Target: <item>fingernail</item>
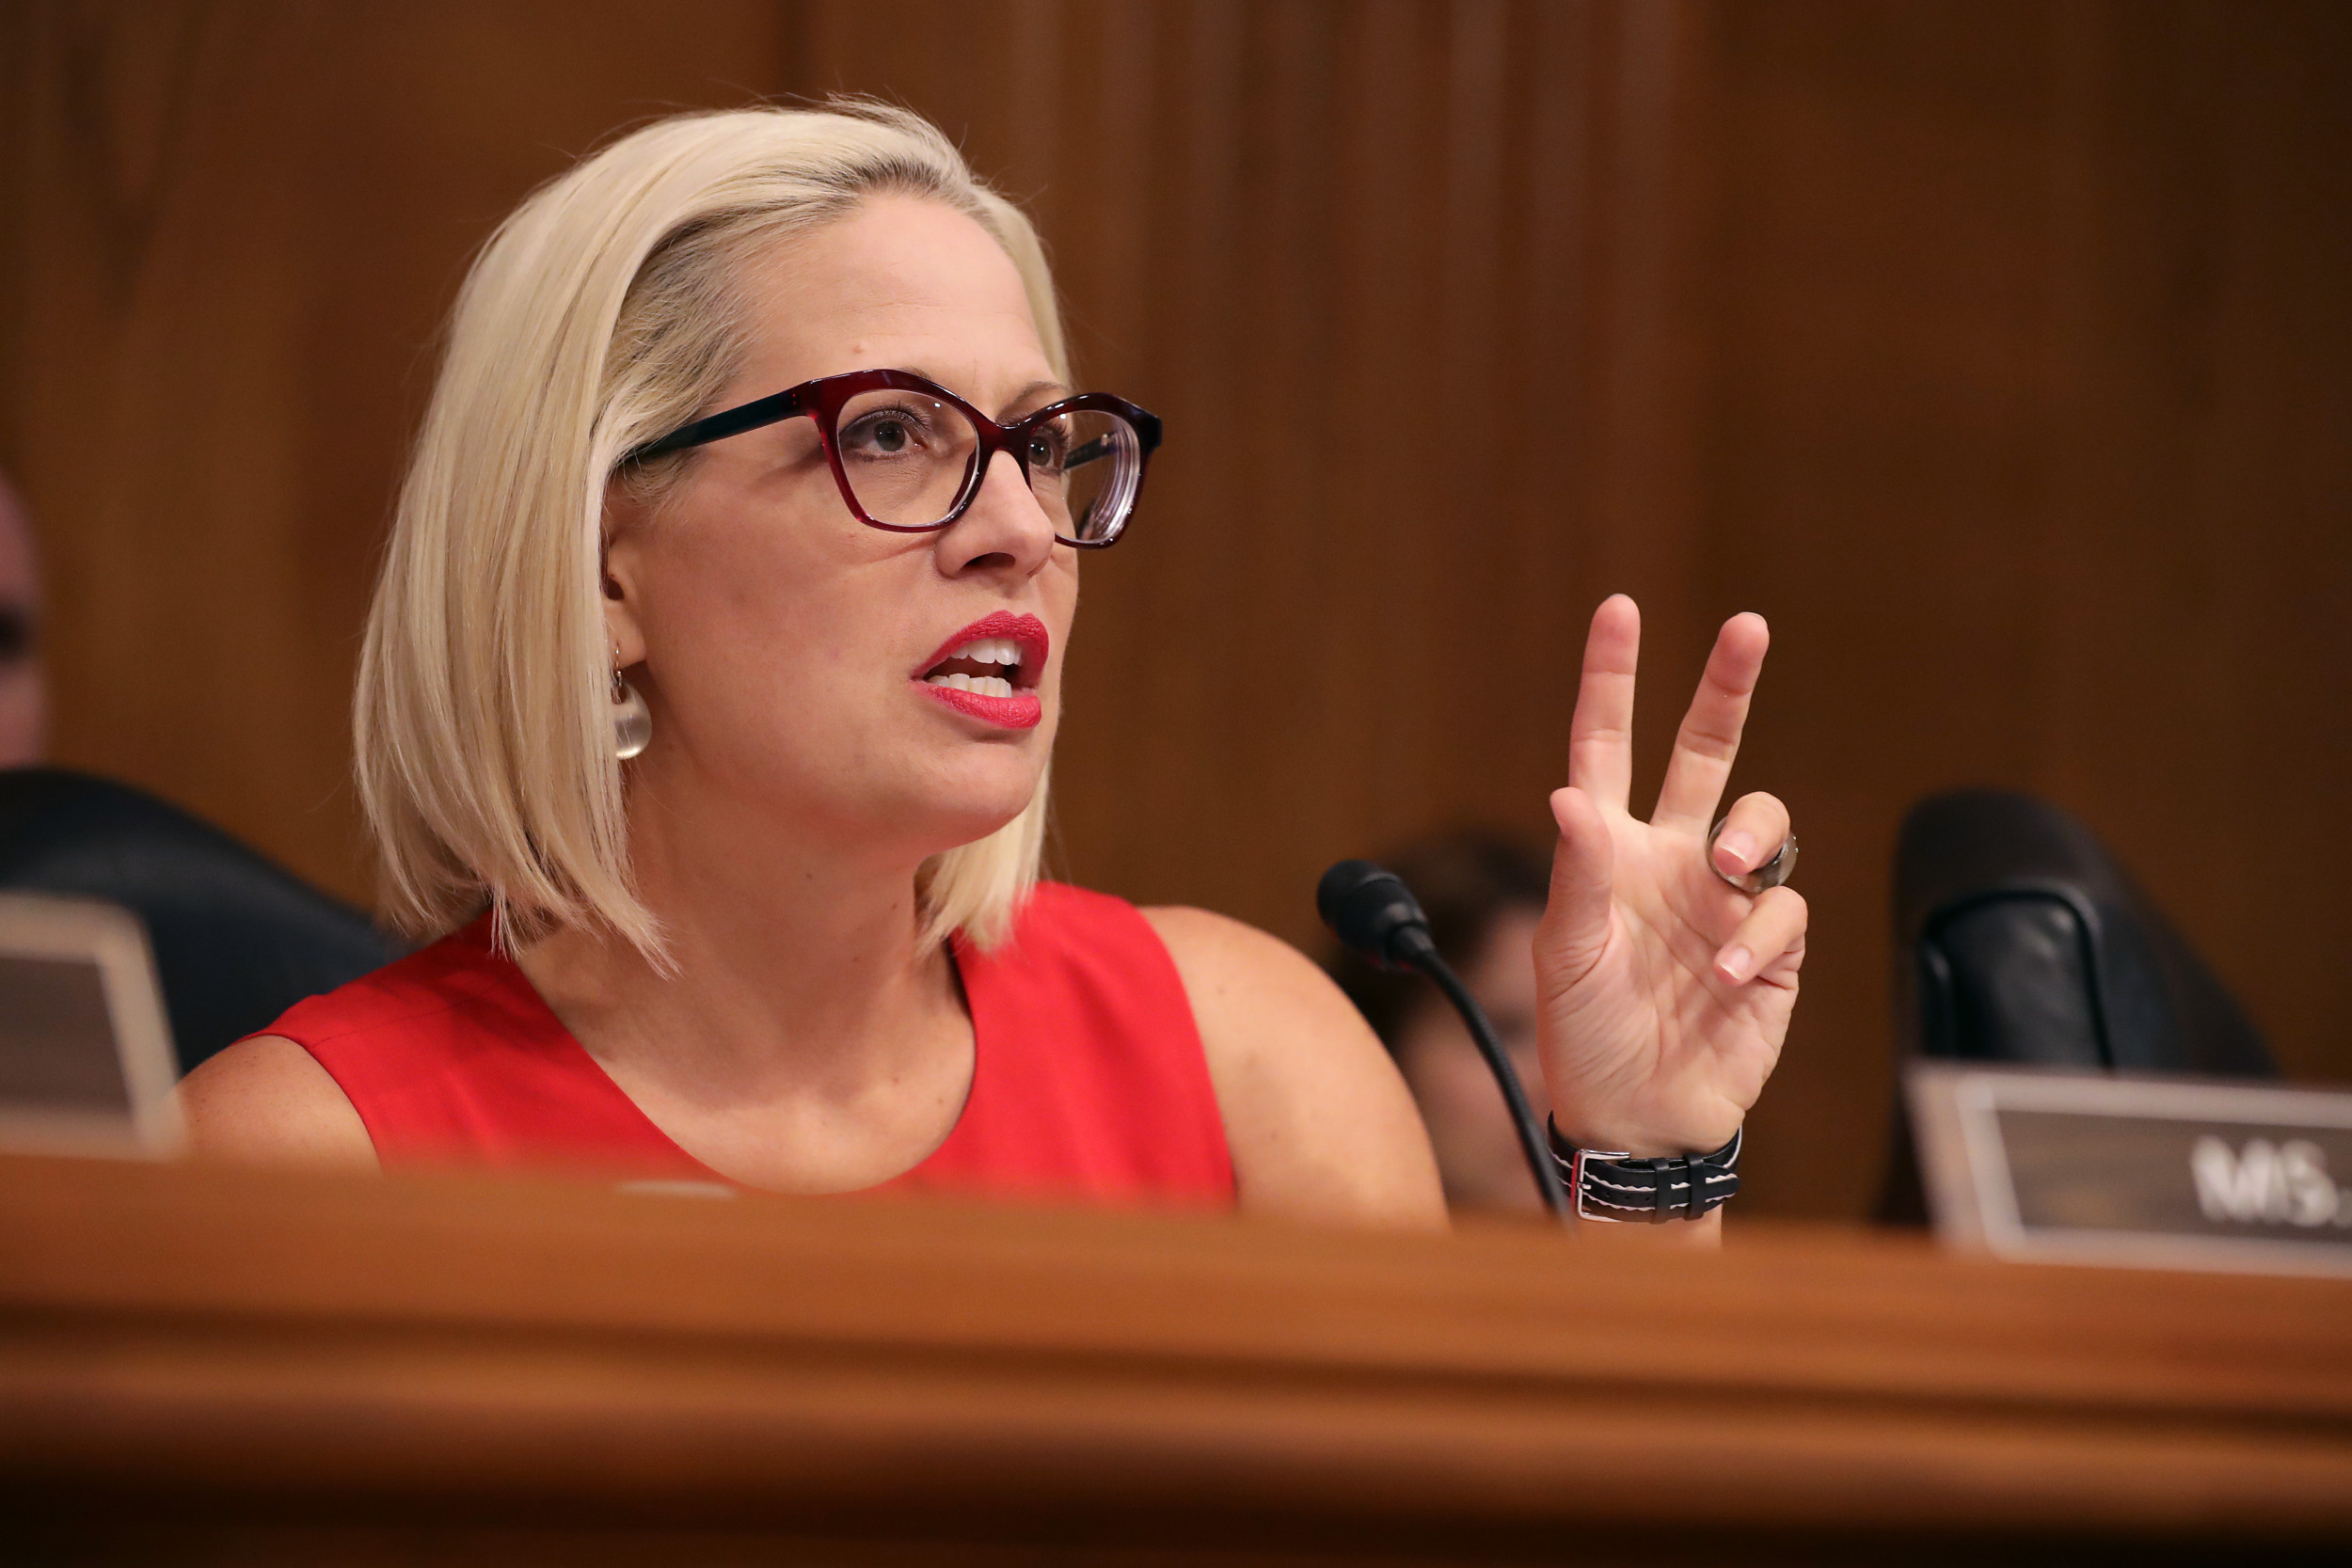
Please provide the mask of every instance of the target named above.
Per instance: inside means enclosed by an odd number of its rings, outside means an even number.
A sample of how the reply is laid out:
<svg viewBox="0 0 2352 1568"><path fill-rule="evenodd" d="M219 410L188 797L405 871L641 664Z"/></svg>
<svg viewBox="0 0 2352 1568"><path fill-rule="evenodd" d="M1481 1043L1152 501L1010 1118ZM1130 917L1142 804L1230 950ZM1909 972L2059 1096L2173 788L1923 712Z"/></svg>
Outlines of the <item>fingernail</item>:
<svg viewBox="0 0 2352 1568"><path fill-rule="evenodd" d="M1743 832L1735 831L1725 832L1716 842L1715 850L1719 863L1724 870L1736 874L1743 874L1751 869L1751 861L1756 847L1753 836Z"/></svg>
<svg viewBox="0 0 2352 1568"><path fill-rule="evenodd" d="M1730 983L1742 984L1751 976L1755 964L1754 955L1747 947L1735 945L1724 950L1716 960L1719 973Z"/></svg>

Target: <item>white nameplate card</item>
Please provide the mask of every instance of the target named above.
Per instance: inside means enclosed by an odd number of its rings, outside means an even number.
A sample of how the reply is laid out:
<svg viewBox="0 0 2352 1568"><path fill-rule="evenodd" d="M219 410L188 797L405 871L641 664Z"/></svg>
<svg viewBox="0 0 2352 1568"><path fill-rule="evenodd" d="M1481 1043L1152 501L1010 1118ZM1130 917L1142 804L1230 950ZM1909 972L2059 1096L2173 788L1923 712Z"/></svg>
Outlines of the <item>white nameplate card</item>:
<svg viewBox="0 0 2352 1568"><path fill-rule="evenodd" d="M98 900L0 892L0 1148L19 1152L167 1156L179 1147L183 1132L173 1089L178 1075L167 1019L143 923L127 909Z"/></svg>
<svg viewBox="0 0 2352 1568"><path fill-rule="evenodd" d="M2187 1078L2132 1077L1917 1063L1908 1068L1906 1084L1927 1195L1939 1236L1949 1244L2011 1259L2141 1267L2352 1275L2352 1093Z"/></svg>

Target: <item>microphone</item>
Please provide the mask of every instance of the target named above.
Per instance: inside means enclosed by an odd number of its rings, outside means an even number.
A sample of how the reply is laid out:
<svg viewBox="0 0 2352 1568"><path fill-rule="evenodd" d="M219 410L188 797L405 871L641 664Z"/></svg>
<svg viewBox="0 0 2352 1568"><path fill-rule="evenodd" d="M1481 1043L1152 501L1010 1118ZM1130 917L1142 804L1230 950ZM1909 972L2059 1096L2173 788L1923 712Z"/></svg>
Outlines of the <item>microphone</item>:
<svg viewBox="0 0 2352 1568"><path fill-rule="evenodd" d="M1422 973L1434 982L1459 1014L1500 1088L1546 1209L1564 1223L1570 1217L1566 1196L1545 1133L1537 1124L1512 1063L1469 990L1438 954L1420 903L1401 878L1372 863L1353 859L1331 865L1318 883L1316 901L1319 915L1345 946L1383 969Z"/></svg>

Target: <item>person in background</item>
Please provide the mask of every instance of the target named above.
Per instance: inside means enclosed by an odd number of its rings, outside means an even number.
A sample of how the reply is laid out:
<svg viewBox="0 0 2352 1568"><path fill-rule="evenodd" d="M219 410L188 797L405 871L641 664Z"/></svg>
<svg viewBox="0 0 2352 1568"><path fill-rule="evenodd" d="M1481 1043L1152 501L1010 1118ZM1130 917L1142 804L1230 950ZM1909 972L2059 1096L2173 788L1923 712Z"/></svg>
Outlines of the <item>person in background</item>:
<svg viewBox="0 0 2352 1568"><path fill-rule="evenodd" d="M45 752L46 696L39 645L40 578L29 522L20 499L5 475L0 475L0 768L18 768L40 762Z"/></svg>
<svg viewBox="0 0 2352 1568"><path fill-rule="evenodd" d="M1326 966L1396 1061L1418 1105L1435 1148L1446 1200L1453 1210L1540 1212L1541 1205L1499 1087L1464 1025L1435 986L1420 974L1381 970L1355 956L1338 952ZM1402 877L1422 901L1438 949L1476 998L1531 1094L1544 1082L1537 1049L1537 991L1533 950L1549 890L1548 860L1509 836L1486 830L1456 830L1413 842L1380 863Z"/></svg>

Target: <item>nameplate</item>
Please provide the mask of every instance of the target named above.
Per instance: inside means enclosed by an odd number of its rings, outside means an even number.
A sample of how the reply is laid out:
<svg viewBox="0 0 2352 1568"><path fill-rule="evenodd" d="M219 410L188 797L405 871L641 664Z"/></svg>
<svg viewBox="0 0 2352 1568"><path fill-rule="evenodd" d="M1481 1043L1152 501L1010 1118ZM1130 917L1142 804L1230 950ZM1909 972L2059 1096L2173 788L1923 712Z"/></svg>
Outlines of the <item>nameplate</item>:
<svg viewBox="0 0 2352 1568"><path fill-rule="evenodd" d="M1908 1069L1906 1085L1930 1206L1940 1238L1956 1246L2019 1259L2214 1271L2352 1275L2352 1093L2181 1078L2125 1077L1917 1063Z"/></svg>

